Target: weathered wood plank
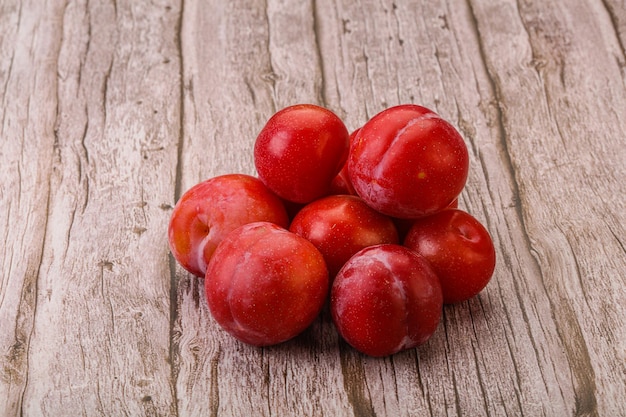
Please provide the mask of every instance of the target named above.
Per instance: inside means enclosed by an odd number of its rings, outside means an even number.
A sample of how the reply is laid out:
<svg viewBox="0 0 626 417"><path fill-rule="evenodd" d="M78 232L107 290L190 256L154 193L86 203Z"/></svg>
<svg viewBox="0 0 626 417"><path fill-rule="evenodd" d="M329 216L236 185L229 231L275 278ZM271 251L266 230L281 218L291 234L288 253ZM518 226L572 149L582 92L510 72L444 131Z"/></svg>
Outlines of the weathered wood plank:
<svg viewBox="0 0 626 417"><path fill-rule="evenodd" d="M624 85L620 73L620 62L624 62L614 34L605 30L611 24L601 3L567 5L547 2L524 2L518 6L505 2L499 7L476 7L479 29L484 36L485 51L505 49L505 45L517 44L515 54L486 55L487 65L496 85L507 149L515 175L521 201L520 208L530 250L536 262L538 277L549 299L551 317L567 360L566 378L571 380L574 398L567 404L577 414L624 415L624 385L618 382L626 373L624 357L625 324L623 310L625 298L623 272L626 268L623 240L626 221L624 214L624 158L626 154L623 138L625 113L614 111L626 107ZM497 14L506 9L509 15L507 30L493 26L506 18ZM546 355L545 370L552 361L555 346ZM580 26L595 22L582 32Z"/></svg>
<svg viewBox="0 0 626 417"><path fill-rule="evenodd" d="M33 201L28 209L39 209L35 221L46 221L40 232L44 234L42 259L33 274L36 303L30 313L27 305L20 308L20 314L34 314L34 325L28 347L26 385L19 411L25 415L146 415L174 415L176 405L169 361L169 271L164 229L174 198L174 179L180 118L180 94L177 42L178 11L167 3L153 4L97 2L51 3L46 9L36 5L22 5L20 25L32 22L39 32L31 35L33 41L42 43L31 66L38 70L29 77L35 82L30 114L35 131L26 130L21 146L40 141L49 146L40 154L34 152L30 167L49 166L48 173L33 175L39 186L50 187L43 204Z"/></svg>
<svg viewBox="0 0 626 417"><path fill-rule="evenodd" d="M37 301L38 281L48 220L47 214L50 183L48 179L52 172L52 157L55 139L54 124L56 117L56 55L59 49L60 37L54 36L56 23L46 18L60 12L59 4L46 7L23 5L18 2L3 2L0 6L0 24L2 34L0 38L0 92L1 96L0 121L0 166L2 170L0 185L0 235L3 244L0 253L0 379L0 415L18 415L24 401L24 390L29 379L30 349Z"/></svg>

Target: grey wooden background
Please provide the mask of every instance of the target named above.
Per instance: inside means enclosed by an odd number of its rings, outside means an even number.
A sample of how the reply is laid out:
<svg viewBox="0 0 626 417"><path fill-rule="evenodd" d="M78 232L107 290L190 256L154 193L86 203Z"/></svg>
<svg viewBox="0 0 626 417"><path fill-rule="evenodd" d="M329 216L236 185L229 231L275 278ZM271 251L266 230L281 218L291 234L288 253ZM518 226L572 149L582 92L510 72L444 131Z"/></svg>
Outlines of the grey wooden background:
<svg viewBox="0 0 626 417"><path fill-rule="evenodd" d="M76 1L0 0L0 416L626 416L626 3L622 0L230 0L88 0ZM471 153L470 178L459 204L486 224L497 246L498 263L492 283L476 299L446 308L439 330L425 346L379 360L359 355L339 339L326 313L305 334L283 345L261 349L240 344L217 328L208 314L201 281L184 272L170 257L165 234L172 207L185 190L204 178L231 172L253 173L252 148L257 133L276 109L302 102L318 103L338 113L352 131L385 107L408 102L430 107L460 129Z"/></svg>

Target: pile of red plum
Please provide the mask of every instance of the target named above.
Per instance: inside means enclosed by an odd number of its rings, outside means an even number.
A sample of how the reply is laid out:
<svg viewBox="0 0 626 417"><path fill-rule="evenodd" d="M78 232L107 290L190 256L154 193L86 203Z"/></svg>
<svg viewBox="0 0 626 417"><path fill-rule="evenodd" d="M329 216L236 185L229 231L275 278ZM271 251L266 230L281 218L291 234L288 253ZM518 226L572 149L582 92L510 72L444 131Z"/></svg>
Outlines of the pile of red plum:
<svg viewBox="0 0 626 417"><path fill-rule="evenodd" d="M490 234L478 220L456 205L468 177L469 155L463 139L454 127L428 108L412 104L397 105L379 112L351 134L336 113L312 104L297 104L278 111L267 122L254 142L254 161L257 175L227 174L208 179L187 190L173 209L168 230L169 247L177 262L189 272L204 279L207 303L214 320L236 339L255 346L267 346L287 341L307 329L326 306L339 335L355 349L369 356L385 356L424 344L437 329L444 305L458 303L474 297L489 283L495 267L495 250Z"/></svg>

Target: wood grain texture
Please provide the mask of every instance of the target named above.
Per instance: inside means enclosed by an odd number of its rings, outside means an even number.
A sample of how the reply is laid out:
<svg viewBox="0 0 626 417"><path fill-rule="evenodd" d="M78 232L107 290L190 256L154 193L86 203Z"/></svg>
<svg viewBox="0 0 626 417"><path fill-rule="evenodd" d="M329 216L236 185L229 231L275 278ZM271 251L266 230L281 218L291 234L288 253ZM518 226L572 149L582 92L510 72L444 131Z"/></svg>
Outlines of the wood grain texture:
<svg viewBox="0 0 626 417"><path fill-rule="evenodd" d="M626 3L622 0L443 0L427 1L277 0L34 1L7 0L0 3L0 239L0 416L114 415L179 416L626 416L626 84ZM251 154L257 132L276 110L302 101L326 106L342 117L350 131L387 106L411 102L431 107L460 130L470 150L471 173L459 204L488 226L497 249L498 262L492 282L477 298L446 308L439 330L425 346L386 358L369 358L354 351L338 337L326 310L305 333L282 345L260 349L241 344L220 330L208 313L202 282L180 268L167 250L166 230L172 207L185 190L205 178L231 172L255 173Z"/></svg>

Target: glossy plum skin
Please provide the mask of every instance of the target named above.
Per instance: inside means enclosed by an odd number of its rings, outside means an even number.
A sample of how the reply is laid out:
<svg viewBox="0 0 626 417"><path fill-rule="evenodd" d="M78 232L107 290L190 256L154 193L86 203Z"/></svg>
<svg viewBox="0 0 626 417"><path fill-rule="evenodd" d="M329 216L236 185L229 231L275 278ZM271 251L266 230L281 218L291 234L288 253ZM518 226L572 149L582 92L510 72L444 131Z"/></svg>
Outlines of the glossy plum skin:
<svg viewBox="0 0 626 417"><path fill-rule="evenodd" d="M379 113L366 122L359 131L350 149L348 164L348 169L351 182L356 191L370 206L387 215L399 218L418 218L437 212L448 206L461 192L466 182L469 168L469 155L463 139L454 127L435 113L424 107L411 104L407 104L389 108Z"/></svg>
<svg viewBox="0 0 626 417"><path fill-rule="evenodd" d="M329 194L334 195L358 195L356 191L352 185L350 180L348 170L348 166L347 162L346 162L340 172L332 179Z"/></svg>
<svg viewBox="0 0 626 417"><path fill-rule="evenodd" d="M397 245L386 244L366 248L357 253L345 264L336 277L332 286L330 306L332 318L339 333L352 347L365 354L377 357L389 355L424 344L437 329L442 313L442 296L440 284L436 276L425 259L405 247Z"/></svg>
<svg viewBox="0 0 626 417"><path fill-rule="evenodd" d="M487 230L480 222L467 212L457 209L447 209L433 215L415 221L405 238L404 245L427 259L440 280L445 304L458 303L469 299L481 292L491 279L495 268L496 256L494 245L491 236Z"/></svg>
<svg viewBox="0 0 626 417"><path fill-rule="evenodd" d="M347 158L349 146L349 134L342 120L330 110L311 104L300 104L281 109L270 118L257 137L254 149L254 162L260 179L276 194L286 200L302 204L310 202L329 193L331 182L341 169Z"/></svg>
<svg viewBox="0 0 626 417"><path fill-rule="evenodd" d="M195 185L185 192L174 207L168 228L168 240L171 252L181 266L196 276L204 277L207 265L216 247L229 232L242 225L253 222L262 221L272 222L287 228L289 220L283 202L275 195L257 178L243 174L228 174L211 178Z"/></svg>
<svg viewBox="0 0 626 417"><path fill-rule="evenodd" d="M405 238L412 225L415 221L420 219L407 219L393 218L394 223L398 232L399 237L402 242ZM458 208L458 197L452 201L452 203L445 208Z"/></svg>
<svg viewBox="0 0 626 417"><path fill-rule="evenodd" d="M330 194L335 195L341 195L345 194L350 195L358 195L356 191L352 185L349 177L348 166L348 160L346 159L345 163L340 171L331 182ZM349 139L350 145L351 147L360 129L360 128L355 130L350 134Z"/></svg>
<svg viewBox="0 0 626 417"><path fill-rule="evenodd" d="M205 287L208 305L213 317L221 327L240 341L257 346L267 346L281 343L294 337L303 331L315 320L327 299L329 287L328 273L321 253L307 240L272 223L258 222L242 226L229 234L217 248L209 264L205 279Z"/></svg>
<svg viewBox="0 0 626 417"><path fill-rule="evenodd" d="M399 243L398 235L393 221L370 207L359 197L347 195L332 195L317 200L303 207L292 221L289 230L305 238L314 244L322 254L326 262L331 280L350 257L360 250L366 247L386 243Z"/></svg>

